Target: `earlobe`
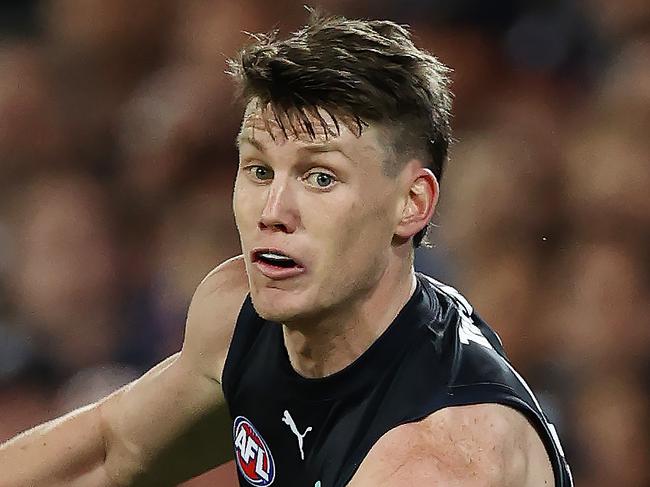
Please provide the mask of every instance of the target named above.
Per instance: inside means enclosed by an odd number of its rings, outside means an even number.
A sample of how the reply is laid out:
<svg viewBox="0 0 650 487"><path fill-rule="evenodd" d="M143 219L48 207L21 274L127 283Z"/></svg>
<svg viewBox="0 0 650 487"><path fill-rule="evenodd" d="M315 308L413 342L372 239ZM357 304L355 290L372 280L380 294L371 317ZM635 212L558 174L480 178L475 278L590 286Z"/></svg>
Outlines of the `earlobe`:
<svg viewBox="0 0 650 487"><path fill-rule="evenodd" d="M412 177L402 214L395 233L398 236L406 239L415 235L426 226L432 217L437 203L439 190L437 180L433 174L429 169L420 167Z"/></svg>

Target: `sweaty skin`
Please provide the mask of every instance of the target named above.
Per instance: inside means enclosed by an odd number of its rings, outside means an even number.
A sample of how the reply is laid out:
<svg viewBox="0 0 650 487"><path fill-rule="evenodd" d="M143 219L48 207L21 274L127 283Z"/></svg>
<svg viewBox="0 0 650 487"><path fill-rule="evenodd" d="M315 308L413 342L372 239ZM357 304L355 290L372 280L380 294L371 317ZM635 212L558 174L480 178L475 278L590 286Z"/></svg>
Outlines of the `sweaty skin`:
<svg viewBox="0 0 650 487"><path fill-rule="evenodd" d="M183 349L137 380L99 402L24 433L0 447L0 487L74 487L173 486L228 460L232 451L231 425L221 387L221 376L237 316L248 291L260 316L282 323L288 355L296 371L306 377L322 377L342 369L362 354L392 321L415 289L411 238L430 221L439 195L435 176L417 160L408 160L396 177L388 177L381 168L386 156L381 127L368 127L359 135L342 124L339 136L333 127L318 129L314 140L302 133L286 138L268 117L268 111L250 105L239 136L240 160L232 203L244 253L221 264L200 283L189 307ZM502 406L490 404L445 409L419 422L394 428L376 443L352 480L349 487L403 487L415 485L521 487L553 486L551 467L539 437L520 413ZM301 276L285 280L273 280L263 275L251 258L254 248L279 248L298 259L306 269Z"/></svg>

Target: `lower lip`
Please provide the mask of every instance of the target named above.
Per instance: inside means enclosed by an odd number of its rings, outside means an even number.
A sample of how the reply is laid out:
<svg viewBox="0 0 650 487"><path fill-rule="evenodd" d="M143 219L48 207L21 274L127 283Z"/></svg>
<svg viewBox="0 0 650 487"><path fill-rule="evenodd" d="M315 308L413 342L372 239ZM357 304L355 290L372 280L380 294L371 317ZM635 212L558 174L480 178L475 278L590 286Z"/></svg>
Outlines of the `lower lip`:
<svg viewBox="0 0 650 487"><path fill-rule="evenodd" d="M265 276L271 279L280 280L295 277L305 272L305 267L298 267L284 268L277 266L272 265L262 261L256 261L254 263L260 272Z"/></svg>

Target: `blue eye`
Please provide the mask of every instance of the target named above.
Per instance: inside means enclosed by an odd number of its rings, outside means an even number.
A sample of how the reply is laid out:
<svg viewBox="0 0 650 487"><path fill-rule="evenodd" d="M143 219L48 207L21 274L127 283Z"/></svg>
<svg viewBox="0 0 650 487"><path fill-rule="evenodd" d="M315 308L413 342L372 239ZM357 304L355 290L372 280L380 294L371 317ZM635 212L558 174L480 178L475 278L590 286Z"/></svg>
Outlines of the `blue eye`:
<svg viewBox="0 0 650 487"><path fill-rule="evenodd" d="M311 185L321 188L327 188L333 185L336 180L333 176L327 173L321 172L313 172L308 175L306 179L310 181Z"/></svg>

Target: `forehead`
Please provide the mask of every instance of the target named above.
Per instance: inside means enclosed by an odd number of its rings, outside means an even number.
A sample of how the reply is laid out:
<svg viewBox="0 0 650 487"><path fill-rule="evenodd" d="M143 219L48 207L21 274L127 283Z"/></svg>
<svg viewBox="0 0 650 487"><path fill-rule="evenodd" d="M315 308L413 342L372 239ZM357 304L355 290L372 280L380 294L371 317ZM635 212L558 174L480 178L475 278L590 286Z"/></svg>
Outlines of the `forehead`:
<svg viewBox="0 0 650 487"><path fill-rule="evenodd" d="M300 113L296 110L289 113L274 111L270 105L261 107L257 102L251 101L246 108L237 140L238 146L251 142L256 145L265 146L304 148L320 148L324 153L331 147L344 152L349 158L372 157L382 160L385 156L383 134L377 125L362 125L351 117L340 117L322 108L317 108L317 113L305 111Z"/></svg>

